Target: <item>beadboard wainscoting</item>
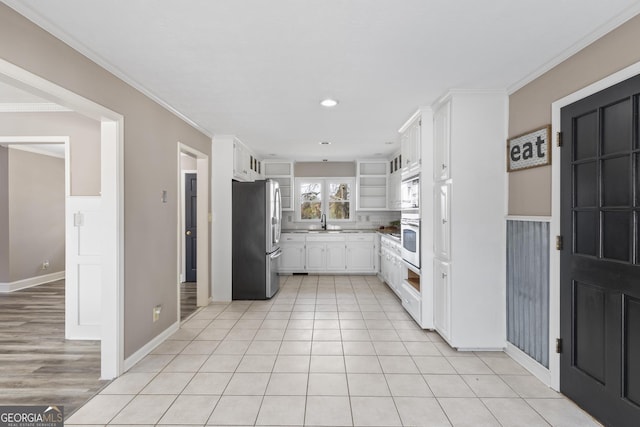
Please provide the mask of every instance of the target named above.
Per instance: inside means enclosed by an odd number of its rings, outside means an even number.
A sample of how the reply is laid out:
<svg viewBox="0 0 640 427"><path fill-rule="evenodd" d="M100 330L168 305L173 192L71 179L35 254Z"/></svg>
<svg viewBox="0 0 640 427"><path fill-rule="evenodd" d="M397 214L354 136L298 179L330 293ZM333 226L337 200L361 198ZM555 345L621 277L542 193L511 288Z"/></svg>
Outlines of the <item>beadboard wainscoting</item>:
<svg viewBox="0 0 640 427"><path fill-rule="evenodd" d="M549 246L550 242L549 223L547 219L508 217L507 222L507 327L507 341L513 346L547 369L549 368Z"/></svg>

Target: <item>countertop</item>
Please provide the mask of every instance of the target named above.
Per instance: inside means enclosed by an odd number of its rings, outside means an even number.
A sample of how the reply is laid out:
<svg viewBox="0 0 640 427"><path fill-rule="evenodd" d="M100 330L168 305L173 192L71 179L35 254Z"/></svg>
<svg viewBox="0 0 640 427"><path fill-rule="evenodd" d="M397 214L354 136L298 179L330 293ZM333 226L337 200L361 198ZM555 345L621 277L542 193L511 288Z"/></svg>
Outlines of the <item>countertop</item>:
<svg viewBox="0 0 640 427"><path fill-rule="evenodd" d="M316 229L307 230L303 229L288 229L286 230L284 229L280 231L283 233L314 234L341 234L364 233L374 233L378 230L368 229L343 229L339 230L333 229L326 230Z"/></svg>

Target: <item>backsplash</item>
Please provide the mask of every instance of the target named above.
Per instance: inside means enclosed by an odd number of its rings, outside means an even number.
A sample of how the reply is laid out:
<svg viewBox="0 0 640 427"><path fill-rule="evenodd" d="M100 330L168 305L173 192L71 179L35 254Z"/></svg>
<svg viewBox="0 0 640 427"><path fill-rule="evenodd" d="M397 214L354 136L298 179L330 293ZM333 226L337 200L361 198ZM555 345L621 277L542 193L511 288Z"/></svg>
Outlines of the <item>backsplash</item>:
<svg viewBox="0 0 640 427"><path fill-rule="evenodd" d="M343 229L377 229L381 226L388 226L391 221L400 221L400 211L359 211L354 214L356 221L352 222L338 222L334 223L328 220L328 227L337 226ZM283 211L282 230L301 229L320 229L320 221L314 222L295 222L295 212L291 211Z"/></svg>

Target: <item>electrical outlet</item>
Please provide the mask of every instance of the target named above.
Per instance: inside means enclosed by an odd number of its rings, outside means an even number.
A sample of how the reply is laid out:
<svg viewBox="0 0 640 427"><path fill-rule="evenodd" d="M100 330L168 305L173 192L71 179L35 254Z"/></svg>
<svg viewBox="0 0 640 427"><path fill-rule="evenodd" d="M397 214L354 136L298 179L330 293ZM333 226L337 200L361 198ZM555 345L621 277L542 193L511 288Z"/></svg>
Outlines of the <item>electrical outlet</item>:
<svg viewBox="0 0 640 427"><path fill-rule="evenodd" d="M46 261L43 261L41 268L43 270L47 270L50 266L50 264L48 260L44 260Z"/></svg>
<svg viewBox="0 0 640 427"><path fill-rule="evenodd" d="M158 305L153 308L153 322L155 322L159 319L162 307L161 305Z"/></svg>

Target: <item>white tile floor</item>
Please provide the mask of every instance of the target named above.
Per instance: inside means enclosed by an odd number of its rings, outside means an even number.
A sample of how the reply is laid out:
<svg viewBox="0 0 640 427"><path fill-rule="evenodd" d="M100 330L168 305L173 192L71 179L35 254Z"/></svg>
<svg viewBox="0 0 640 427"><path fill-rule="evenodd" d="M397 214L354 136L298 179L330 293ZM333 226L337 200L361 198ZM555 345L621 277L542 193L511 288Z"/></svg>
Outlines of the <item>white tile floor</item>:
<svg viewBox="0 0 640 427"><path fill-rule="evenodd" d="M405 312L394 294L374 276L284 276L281 290L273 300L210 305L198 312L180 330L127 373L112 383L65 422L69 425L160 425L371 426L594 426L599 425L567 399L549 389L503 353L460 353L453 350L435 333L421 330Z"/></svg>

